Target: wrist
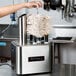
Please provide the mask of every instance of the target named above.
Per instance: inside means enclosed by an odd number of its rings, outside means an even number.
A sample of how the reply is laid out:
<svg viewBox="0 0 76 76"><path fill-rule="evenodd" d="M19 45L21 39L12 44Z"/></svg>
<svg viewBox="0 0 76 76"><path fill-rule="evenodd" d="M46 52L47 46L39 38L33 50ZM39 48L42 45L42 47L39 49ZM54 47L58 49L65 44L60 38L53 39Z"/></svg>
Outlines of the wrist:
<svg viewBox="0 0 76 76"><path fill-rule="evenodd" d="M29 2L25 3L24 2L24 7L27 8L29 8L29 4L30 6Z"/></svg>

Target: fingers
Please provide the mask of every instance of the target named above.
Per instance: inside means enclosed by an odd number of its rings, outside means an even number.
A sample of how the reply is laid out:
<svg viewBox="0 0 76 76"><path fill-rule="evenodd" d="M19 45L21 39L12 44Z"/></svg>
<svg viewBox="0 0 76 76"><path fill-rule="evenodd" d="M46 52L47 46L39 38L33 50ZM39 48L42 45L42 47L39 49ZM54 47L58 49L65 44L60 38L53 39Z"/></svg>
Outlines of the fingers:
<svg viewBox="0 0 76 76"><path fill-rule="evenodd" d="M27 8L38 8L42 7L42 3L39 1L32 1L27 3Z"/></svg>
<svg viewBox="0 0 76 76"><path fill-rule="evenodd" d="M42 7L42 3L39 1L37 2L36 2L38 6L37 7L37 8Z"/></svg>
<svg viewBox="0 0 76 76"><path fill-rule="evenodd" d="M38 8L42 7L42 3L39 1L32 1L31 4L32 2L32 7L37 8Z"/></svg>

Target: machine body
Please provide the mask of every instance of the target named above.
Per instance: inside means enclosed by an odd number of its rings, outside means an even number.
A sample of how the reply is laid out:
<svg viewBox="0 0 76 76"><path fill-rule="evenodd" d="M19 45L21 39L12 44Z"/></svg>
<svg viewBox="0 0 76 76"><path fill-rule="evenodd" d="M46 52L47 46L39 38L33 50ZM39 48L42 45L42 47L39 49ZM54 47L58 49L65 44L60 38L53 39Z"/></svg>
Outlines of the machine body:
<svg viewBox="0 0 76 76"><path fill-rule="evenodd" d="M27 33L27 15L23 14L25 15L20 16L19 19L19 40L17 41L13 41L11 44L11 57L12 61L11 61L13 66L13 70L17 73L15 74L21 75L34 74L47 73L51 72L51 60L50 56L51 58L50 44L49 44L47 39L44 39L48 37L43 38L44 40L42 40L44 42L40 43L41 42L41 39L39 39L39 43L35 42L37 44L33 44L33 43L31 45L30 41L28 43L28 38L29 40L31 39L27 36L29 36ZM32 43L33 41L34 43L34 38L32 38ZM46 40L47 44L45 44L45 42Z"/></svg>
<svg viewBox="0 0 76 76"><path fill-rule="evenodd" d="M50 51L50 47L47 43L47 45L34 45L20 46L14 42L12 42L11 47L12 62L13 68L16 73L16 74L20 75L29 74L35 74L46 73L50 73L51 71L51 64Z"/></svg>

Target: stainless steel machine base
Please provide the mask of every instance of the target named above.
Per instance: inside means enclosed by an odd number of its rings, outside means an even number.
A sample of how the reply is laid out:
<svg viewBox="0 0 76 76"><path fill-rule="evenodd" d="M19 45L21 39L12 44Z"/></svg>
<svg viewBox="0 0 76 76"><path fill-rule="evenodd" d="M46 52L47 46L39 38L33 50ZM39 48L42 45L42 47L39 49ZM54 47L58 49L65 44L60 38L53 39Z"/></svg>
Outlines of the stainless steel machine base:
<svg viewBox="0 0 76 76"><path fill-rule="evenodd" d="M51 72L51 62L50 53L50 49L49 44L43 45L30 45L20 46L14 42L12 42L11 47L11 54L13 69L15 70L16 74L20 75L29 74L34 74L47 73Z"/></svg>

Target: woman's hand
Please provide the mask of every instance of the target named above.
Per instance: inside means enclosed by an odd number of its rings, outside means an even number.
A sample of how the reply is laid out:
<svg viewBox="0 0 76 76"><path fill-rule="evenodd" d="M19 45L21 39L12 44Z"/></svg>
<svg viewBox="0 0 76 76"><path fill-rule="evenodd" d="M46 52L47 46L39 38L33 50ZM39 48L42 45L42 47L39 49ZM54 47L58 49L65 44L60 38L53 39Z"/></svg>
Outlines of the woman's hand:
<svg viewBox="0 0 76 76"><path fill-rule="evenodd" d="M42 7L42 3L39 1L31 1L33 2L28 2L27 4L27 8L38 8Z"/></svg>

